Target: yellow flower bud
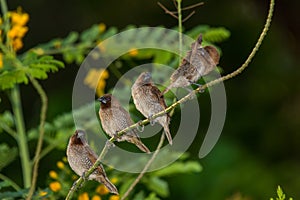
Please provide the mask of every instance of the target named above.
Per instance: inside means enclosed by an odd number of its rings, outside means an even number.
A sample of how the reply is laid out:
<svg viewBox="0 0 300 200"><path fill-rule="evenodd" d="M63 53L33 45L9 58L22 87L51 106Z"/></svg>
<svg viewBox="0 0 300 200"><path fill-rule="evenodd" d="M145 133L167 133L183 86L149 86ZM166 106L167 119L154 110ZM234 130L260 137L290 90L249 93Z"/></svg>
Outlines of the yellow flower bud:
<svg viewBox="0 0 300 200"><path fill-rule="evenodd" d="M48 194L46 191L40 191L39 194L40 197L42 197Z"/></svg>
<svg viewBox="0 0 300 200"><path fill-rule="evenodd" d="M29 15L27 13L11 12L11 16L12 24L17 24L21 26L23 26L27 23L29 19Z"/></svg>
<svg viewBox="0 0 300 200"><path fill-rule="evenodd" d="M49 186L52 191L55 192L59 191L61 188L61 184L57 181L53 182L51 182Z"/></svg>
<svg viewBox="0 0 300 200"><path fill-rule="evenodd" d="M78 196L78 200L89 200L89 197L87 192L85 192L83 193Z"/></svg>
<svg viewBox="0 0 300 200"><path fill-rule="evenodd" d="M119 195L113 195L109 197L109 200L119 200L120 199Z"/></svg>
<svg viewBox="0 0 300 200"><path fill-rule="evenodd" d="M101 197L98 195L94 195L91 200L101 200Z"/></svg>
<svg viewBox="0 0 300 200"><path fill-rule="evenodd" d="M131 50L130 48L129 55L133 57L137 55L138 55L138 50L136 48L132 48Z"/></svg>
<svg viewBox="0 0 300 200"><path fill-rule="evenodd" d="M62 161L58 161L57 163L57 167L60 169L63 169L64 167L64 163Z"/></svg>
<svg viewBox="0 0 300 200"><path fill-rule="evenodd" d="M109 191L105 185L100 185L96 188L96 192L101 195L105 195L109 193Z"/></svg>
<svg viewBox="0 0 300 200"><path fill-rule="evenodd" d="M104 32L106 29L106 25L103 23L101 23L98 25L100 33Z"/></svg>
<svg viewBox="0 0 300 200"><path fill-rule="evenodd" d="M111 180L112 183L115 184L118 182L118 178L117 177L113 177Z"/></svg>
<svg viewBox="0 0 300 200"><path fill-rule="evenodd" d="M0 53L0 69L3 68L3 55L4 54Z"/></svg>
<svg viewBox="0 0 300 200"><path fill-rule="evenodd" d="M49 176L53 179L57 179L58 176L56 172L52 170L49 172Z"/></svg>

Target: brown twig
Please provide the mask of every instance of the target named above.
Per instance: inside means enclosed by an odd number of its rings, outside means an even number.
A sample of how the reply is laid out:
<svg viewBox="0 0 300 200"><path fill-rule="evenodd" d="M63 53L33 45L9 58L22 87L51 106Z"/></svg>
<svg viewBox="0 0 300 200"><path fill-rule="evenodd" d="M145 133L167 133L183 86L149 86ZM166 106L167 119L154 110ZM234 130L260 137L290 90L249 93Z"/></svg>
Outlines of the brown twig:
<svg viewBox="0 0 300 200"><path fill-rule="evenodd" d="M191 16L195 14L195 11L192 11L189 15L182 20L182 23L188 20Z"/></svg>
<svg viewBox="0 0 300 200"><path fill-rule="evenodd" d="M178 19L178 16L177 16L171 11L167 9L164 5L159 2L156 3L164 10L166 14L168 14L177 19Z"/></svg>
<svg viewBox="0 0 300 200"><path fill-rule="evenodd" d="M162 134L158 145L155 151L152 156L146 164L145 166L138 176L130 186L123 196L122 195L121 200L125 200L130 193L139 182L141 179L145 174L153 162L159 152L159 151L163 144L165 138L165 134Z"/></svg>

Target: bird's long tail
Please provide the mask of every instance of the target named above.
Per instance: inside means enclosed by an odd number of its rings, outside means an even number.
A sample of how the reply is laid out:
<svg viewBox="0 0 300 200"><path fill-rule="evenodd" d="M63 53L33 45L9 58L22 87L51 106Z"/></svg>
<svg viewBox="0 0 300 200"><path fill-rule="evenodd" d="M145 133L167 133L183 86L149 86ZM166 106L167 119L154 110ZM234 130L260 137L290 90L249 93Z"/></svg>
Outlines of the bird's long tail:
<svg viewBox="0 0 300 200"><path fill-rule="evenodd" d="M172 139L172 138L169 128L170 118L168 114L167 115L157 118L157 119L159 123L164 129L164 131L170 145L172 145L173 144Z"/></svg>
<svg viewBox="0 0 300 200"><path fill-rule="evenodd" d="M105 185L110 192L111 193L119 195L117 194L119 194L117 189L114 184L112 184L108 178L106 176L102 175L98 177L97 180L99 182L100 182Z"/></svg>
<svg viewBox="0 0 300 200"><path fill-rule="evenodd" d="M164 131L170 145L174 144L173 143L172 140L172 136L171 136L168 124L166 124L162 127L164 127Z"/></svg>
<svg viewBox="0 0 300 200"><path fill-rule="evenodd" d="M147 153L151 153L150 151L142 142L138 137L132 136L131 138L130 136L128 141L134 144L142 151Z"/></svg>

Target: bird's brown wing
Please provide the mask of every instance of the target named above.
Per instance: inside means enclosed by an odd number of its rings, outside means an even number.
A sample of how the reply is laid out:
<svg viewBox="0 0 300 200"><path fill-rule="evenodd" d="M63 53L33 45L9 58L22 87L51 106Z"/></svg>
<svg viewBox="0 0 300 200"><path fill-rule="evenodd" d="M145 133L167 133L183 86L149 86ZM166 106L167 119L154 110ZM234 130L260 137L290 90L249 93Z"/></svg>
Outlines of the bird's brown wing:
<svg viewBox="0 0 300 200"><path fill-rule="evenodd" d="M96 161L98 157L98 156L90 147L86 147L87 153L88 153L88 157L90 161L92 164L93 165ZM101 164L96 168L98 169L97 172L102 174L106 176L105 172Z"/></svg>
<svg viewBox="0 0 300 200"><path fill-rule="evenodd" d="M161 92L157 87L152 85L151 89L151 93L154 97L155 95L155 97L163 108L164 109L168 108L167 107L166 103L165 102L164 97ZM166 114L169 116L169 113Z"/></svg>

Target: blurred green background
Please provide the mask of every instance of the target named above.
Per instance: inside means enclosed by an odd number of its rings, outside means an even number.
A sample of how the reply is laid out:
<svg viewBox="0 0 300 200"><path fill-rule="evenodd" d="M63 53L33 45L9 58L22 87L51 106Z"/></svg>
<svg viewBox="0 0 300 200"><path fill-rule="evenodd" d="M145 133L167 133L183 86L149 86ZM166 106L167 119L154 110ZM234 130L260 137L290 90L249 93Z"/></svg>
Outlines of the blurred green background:
<svg viewBox="0 0 300 200"><path fill-rule="evenodd" d="M211 153L200 161L204 169L200 174L182 175L167 178L170 184L171 194L170 199L236 199L237 194L254 199L267 199L273 195L278 184L284 188L285 192L296 199L300 197L300 103L300 86L298 82L300 74L298 57L300 53L299 49L300 19L297 13L300 7L299 1L276 1L275 12L270 30L259 51L246 71L238 77L225 82L228 105L226 123L220 139ZM103 22L109 27L115 26L121 29L130 24L138 25L157 26L162 25L170 29L177 25L177 21L170 16L165 14L155 1L125 0L121 1L113 0L109 1L93 0L85 1L73 0L31 1L11 0L7 2L10 9L15 9L19 5L30 14L29 31L24 40L24 50L48 41L55 37L64 37L71 31L81 31L89 27L93 24ZM247 57L254 45L262 29L267 13L269 2L258 0L230 0L224 1L210 0L205 1L205 5L196 9L196 13L184 24L186 30L200 24L207 24L213 26L225 26L231 33L231 37L220 45L223 53L220 63L225 75L241 65ZM77 65L70 65L55 74L50 74L48 79L41 82L48 94L49 100L49 109L47 119L49 121L62 112L69 112L71 108L73 82L78 69ZM27 128L36 127L40 109L40 101L37 95L30 86L22 85L22 91L24 112L26 116ZM197 138L189 150L195 160L205 131L200 128ZM47 172L55 167L55 163L48 163L41 160L41 170ZM8 100L1 94L2 99L0 113L9 107ZM58 156L62 157L65 152L55 152L43 159L50 159ZM9 174L21 169L16 168L5 168L3 174ZM164 0L160 1L170 9L174 8L172 1ZM185 0L182 6L189 5L199 2L194 0ZM184 12L185 17L190 12Z"/></svg>

